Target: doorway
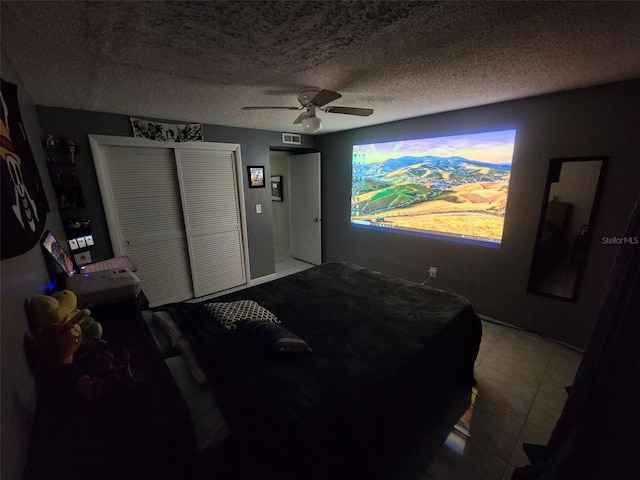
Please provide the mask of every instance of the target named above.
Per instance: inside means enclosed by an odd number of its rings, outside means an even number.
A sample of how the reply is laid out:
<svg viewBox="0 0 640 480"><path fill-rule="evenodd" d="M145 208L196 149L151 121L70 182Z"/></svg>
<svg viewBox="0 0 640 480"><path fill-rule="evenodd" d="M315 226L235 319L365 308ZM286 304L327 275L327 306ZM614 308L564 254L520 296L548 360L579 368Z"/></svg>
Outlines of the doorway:
<svg viewBox="0 0 640 480"><path fill-rule="evenodd" d="M276 278L289 275L312 267L313 263L296 258L293 256L292 234L291 203L291 184L292 172L290 167L291 157L295 152L271 150L270 155L270 169L273 180L281 182L281 195L272 198L273 221L274 225L275 270ZM320 188L318 183L317 192L313 194L319 198Z"/></svg>

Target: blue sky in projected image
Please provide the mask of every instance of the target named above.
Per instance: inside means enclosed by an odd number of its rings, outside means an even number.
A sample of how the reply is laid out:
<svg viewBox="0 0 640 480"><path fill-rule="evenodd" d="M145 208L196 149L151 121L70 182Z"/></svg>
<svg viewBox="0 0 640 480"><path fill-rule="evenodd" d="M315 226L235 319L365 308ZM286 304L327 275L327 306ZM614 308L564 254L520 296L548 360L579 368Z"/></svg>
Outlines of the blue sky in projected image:
<svg viewBox="0 0 640 480"><path fill-rule="evenodd" d="M450 136L388 142L355 146L354 151L365 152L364 163L373 163L406 156L430 156L447 157L458 156L473 160L489 163L500 164L511 164L512 160L516 129Z"/></svg>

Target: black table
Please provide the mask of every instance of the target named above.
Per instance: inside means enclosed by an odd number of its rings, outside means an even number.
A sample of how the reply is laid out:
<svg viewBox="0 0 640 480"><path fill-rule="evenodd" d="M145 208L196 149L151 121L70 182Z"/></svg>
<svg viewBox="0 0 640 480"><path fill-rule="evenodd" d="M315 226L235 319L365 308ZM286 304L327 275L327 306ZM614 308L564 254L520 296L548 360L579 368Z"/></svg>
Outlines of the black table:
<svg viewBox="0 0 640 480"><path fill-rule="evenodd" d="M145 379L130 389L118 389L95 401L85 400L75 396L65 398L39 394L25 470L25 479L55 478L74 479L102 478L106 479L185 478L191 476L197 450L187 407L143 320L137 301L133 299L92 308L92 316L104 326L103 338L116 356L125 348L130 351L130 362L136 372Z"/></svg>

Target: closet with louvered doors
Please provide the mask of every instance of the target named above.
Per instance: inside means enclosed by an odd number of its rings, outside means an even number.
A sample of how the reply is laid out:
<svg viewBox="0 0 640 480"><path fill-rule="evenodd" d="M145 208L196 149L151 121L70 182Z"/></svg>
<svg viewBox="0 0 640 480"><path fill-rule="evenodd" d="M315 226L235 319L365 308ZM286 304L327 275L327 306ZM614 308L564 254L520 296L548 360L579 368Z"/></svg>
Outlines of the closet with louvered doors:
<svg viewBox="0 0 640 480"><path fill-rule="evenodd" d="M114 255L128 255L136 266L141 285L152 306L199 297L246 284L249 278L241 176L240 148L237 144L199 142L189 143L162 143L140 139L89 135Z"/></svg>

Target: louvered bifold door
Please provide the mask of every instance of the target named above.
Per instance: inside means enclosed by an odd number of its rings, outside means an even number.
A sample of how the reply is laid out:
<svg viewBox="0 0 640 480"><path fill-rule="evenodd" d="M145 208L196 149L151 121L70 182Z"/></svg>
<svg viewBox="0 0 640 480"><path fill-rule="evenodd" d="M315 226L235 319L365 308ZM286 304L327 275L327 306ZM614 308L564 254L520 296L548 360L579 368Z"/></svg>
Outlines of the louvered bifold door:
<svg viewBox="0 0 640 480"><path fill-rule="evenodd" d="M197 297L246 284L243 243L237 185L235 152L226 150L188 150L176 149L175 153L181 192L186 234L191 260L192 277L195 295Z"/></svg>
<svg viewBox="0 0 640 480"><path fill-rule="evenodd" d="M115 254L127 254L137 268L136 274L140 280L141 287L152 306L194 298L187 245L185 235L178 180L173 151L168 148L126 147L104 145L103 150L108 172L119 230L119 245L114 245Z"/></svg>

